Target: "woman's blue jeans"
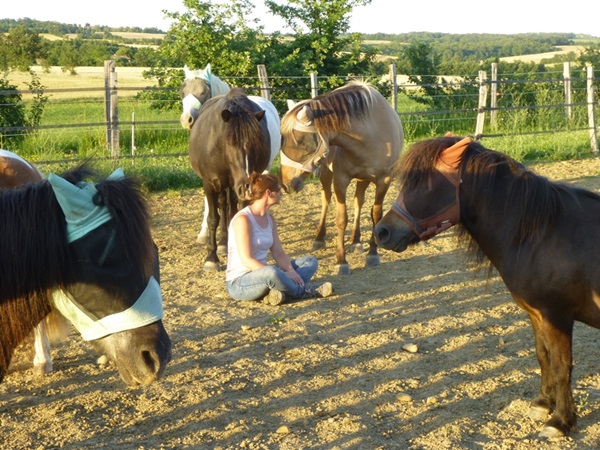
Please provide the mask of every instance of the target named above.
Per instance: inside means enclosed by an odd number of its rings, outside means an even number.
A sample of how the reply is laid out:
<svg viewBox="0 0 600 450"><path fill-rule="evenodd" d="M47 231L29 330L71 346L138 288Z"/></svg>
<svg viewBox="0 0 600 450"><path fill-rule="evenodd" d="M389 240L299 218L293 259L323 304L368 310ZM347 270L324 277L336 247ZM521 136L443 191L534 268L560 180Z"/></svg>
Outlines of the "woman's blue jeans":
<svg viewBox="0 0 600 450"><path fill-rule="evenodd" d="M233 299L241 301L256 300L261 299L266 296L271 289L277 289L289 295L294 298L301 297L304 293L305 287L298 285L287 276L283 270L274 265L267 265L267 266L254 270L226 283L227 290ZM303 256L291 261L293 268L307 284L318 269L318 260L313 256Z"/></svg>

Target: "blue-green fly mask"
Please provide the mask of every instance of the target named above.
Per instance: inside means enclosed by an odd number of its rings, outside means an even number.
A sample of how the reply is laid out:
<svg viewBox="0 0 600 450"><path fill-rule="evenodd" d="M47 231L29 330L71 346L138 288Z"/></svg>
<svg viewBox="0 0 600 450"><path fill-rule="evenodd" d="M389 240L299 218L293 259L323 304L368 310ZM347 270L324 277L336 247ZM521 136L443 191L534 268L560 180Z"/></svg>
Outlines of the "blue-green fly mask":
<svg viewBox="0 0 600 450"><path fill-rule="evenodd" d="M95 340L117 332L139 328L162 319L163 315L162 298L160 286L155 277L150 277L147 286L132 306L120 312L108 315L102 318L97 318L75 299L68 291L58 290L53 293L53 304L65 317L69 319L85 340ZM65 216L67 231L67 242L71 243L81 238L112 219L109 211L102 201L98 201L99 193L93 183L82 181L75 185L55 174L49 174L48 181L52 187L57 200ZM122 169L117 169L106 179L111 180L123 179L124 175ZM107 249L115 243L108 241Z"/></svg>

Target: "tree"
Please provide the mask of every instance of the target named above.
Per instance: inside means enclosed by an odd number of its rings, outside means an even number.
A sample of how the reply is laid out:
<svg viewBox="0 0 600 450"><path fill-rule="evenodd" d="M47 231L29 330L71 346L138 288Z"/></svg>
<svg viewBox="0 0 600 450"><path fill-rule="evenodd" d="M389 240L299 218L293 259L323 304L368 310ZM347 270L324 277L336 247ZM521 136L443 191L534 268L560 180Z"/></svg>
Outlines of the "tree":
<svg viewBox="0 0 600 450"><path fill-rule="evenodd" d="M371 0L290 0L285 4L280 4L272 0L266 0L265 4L273 14L282 18L295 34L295 39L287 44L294 51L290 52L298 66L303 68L305 73L316 72L322 75L337 75L345 73L356 73L373 59L374 51L367 51L362 45L362 39L359 34L348 35L350 16L354 7L371 4Z"/></svg>
<svg viewBox="0 0 600 450"><path fill-rule="evenodd" d="M38 58L43 57L43 48L42 41L38 33L28 31L24 26L20 25L10 31L10 33L4 37L0 36L0 42L2 49L0 52L0 69L5 70L12 68L22 71L28 71L30 66L36 63Z"/></svg>
<svg viewBox="0 0 600 450"><path fill-rule="evenodd" d="M44 95L44 86L40 83L39 78L30 68L28 71L31 76L31 81L28 85L28 89L32 92L33 96L28 110L24 101L17 87L8 80L8 72L4 72L0 78L0 91L4 91L0 97L0 102L3 106L0 109L0 147L9 142L17 142L23 139L25 132L17 128L22 127L34 127L39 125L48 97Z"/></svg>

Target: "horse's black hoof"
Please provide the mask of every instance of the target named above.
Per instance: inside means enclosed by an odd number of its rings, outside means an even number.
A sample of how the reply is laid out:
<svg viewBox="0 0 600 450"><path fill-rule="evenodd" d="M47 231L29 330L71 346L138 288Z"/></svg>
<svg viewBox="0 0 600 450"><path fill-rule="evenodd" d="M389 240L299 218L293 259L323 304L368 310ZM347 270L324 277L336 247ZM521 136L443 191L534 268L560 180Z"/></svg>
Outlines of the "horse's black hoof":
<svg viewBox="0 0 600 450"><path fill-rule="evenodd" d="M369 267L373 267L378 266L381 264L379 255L368 255L366 258L366 266Z"/></svg>
<svg viewBox="0 0 600 450"><path fill-rule="evenodd" d="M312 249L315 250L319 250L327 248L325 242L321 241L315 241L314 240Z"/></svg>
<svg viewBox="0 0 600 450"><path fill-rule="evenodd" d="M337 264L335 267L335 275L340 275L345 276L350 275L351 271L348 264Z"/></svg>

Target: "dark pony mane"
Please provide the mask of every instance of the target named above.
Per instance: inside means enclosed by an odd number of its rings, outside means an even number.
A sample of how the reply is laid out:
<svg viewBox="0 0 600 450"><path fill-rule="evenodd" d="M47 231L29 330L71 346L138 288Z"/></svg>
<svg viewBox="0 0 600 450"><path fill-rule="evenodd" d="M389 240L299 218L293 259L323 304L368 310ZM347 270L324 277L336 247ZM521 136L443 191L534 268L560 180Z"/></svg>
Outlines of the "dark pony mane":
<svg viewBox="0 0 600 450"><path fill-rule="evenodd" d="M573 186L553 182L542 176L538 175L507 155L484 147L476 142L471 142L462 157L459 168L463 182L460 190L469 189L478 194L469 196L472 202L466 207L477 207L482 215L499 207L504 209L506 218L514 223L514 239L512 244L517 250L524 244L539 245L546 231L563 211L566 203L578 203L578 195L586 195L597 197L600 201L600 196ZM424 177L428 178L434 169L435 162L443 151L460 140L454 136L421 141L415 144L400 159L395 170L401 184L410 190L423 181ZM459 237L466 242L470 255L481 262L486 259L480 249L463 227L460 227ZM504 185L505 193L504 204L500 206L497 188L499 184Z"/></svg>
<svg viewBox="0 0 600 450"><path fill-rule="evenodd" d="M298 111L308 104L317 132L321 134L350 128L352 120L366 120L373 105L373 87L367 83L356 81L352 81L339 88L311 99L297 103L284 117L281 124L283 134L290 133L295 124Z"/></svg>
<svg viewBox="0 0 600 450"><path fill-rule="evenodd" d="M4 373L11 355L6 353L4 348L14 348L51 309L48 295L53 290L66 287L72 282L69 277L69 251L67 243L65 218L49 182L45 180L19 189L8 190L0 193L0 246L0 302L4 311L0 315L0 336L3 343L0 347L0 370L0 374ZM127 178L122 180L104 180L95 184L113 218L113 223L122 239L120 245L125 246L128 255L134 263L143 268L146 277L153 273L154 249L149 224L149 214L137 183ZM69 182L76 183L95 174L85 165L61 175ZM11 317L20 317L19 321L11 320Z"/></svg>
<svg viewBox="0 0 600 450"><path fill-rule="evenodd" d="M246 148L251 151L265 147L265 142L261 126L253 114L259 110L248 98L244 91L239 88L233 88L226 96L222 110L228 110L231 114L226 127L225 138L228 144L237 148Z"/></svg>

